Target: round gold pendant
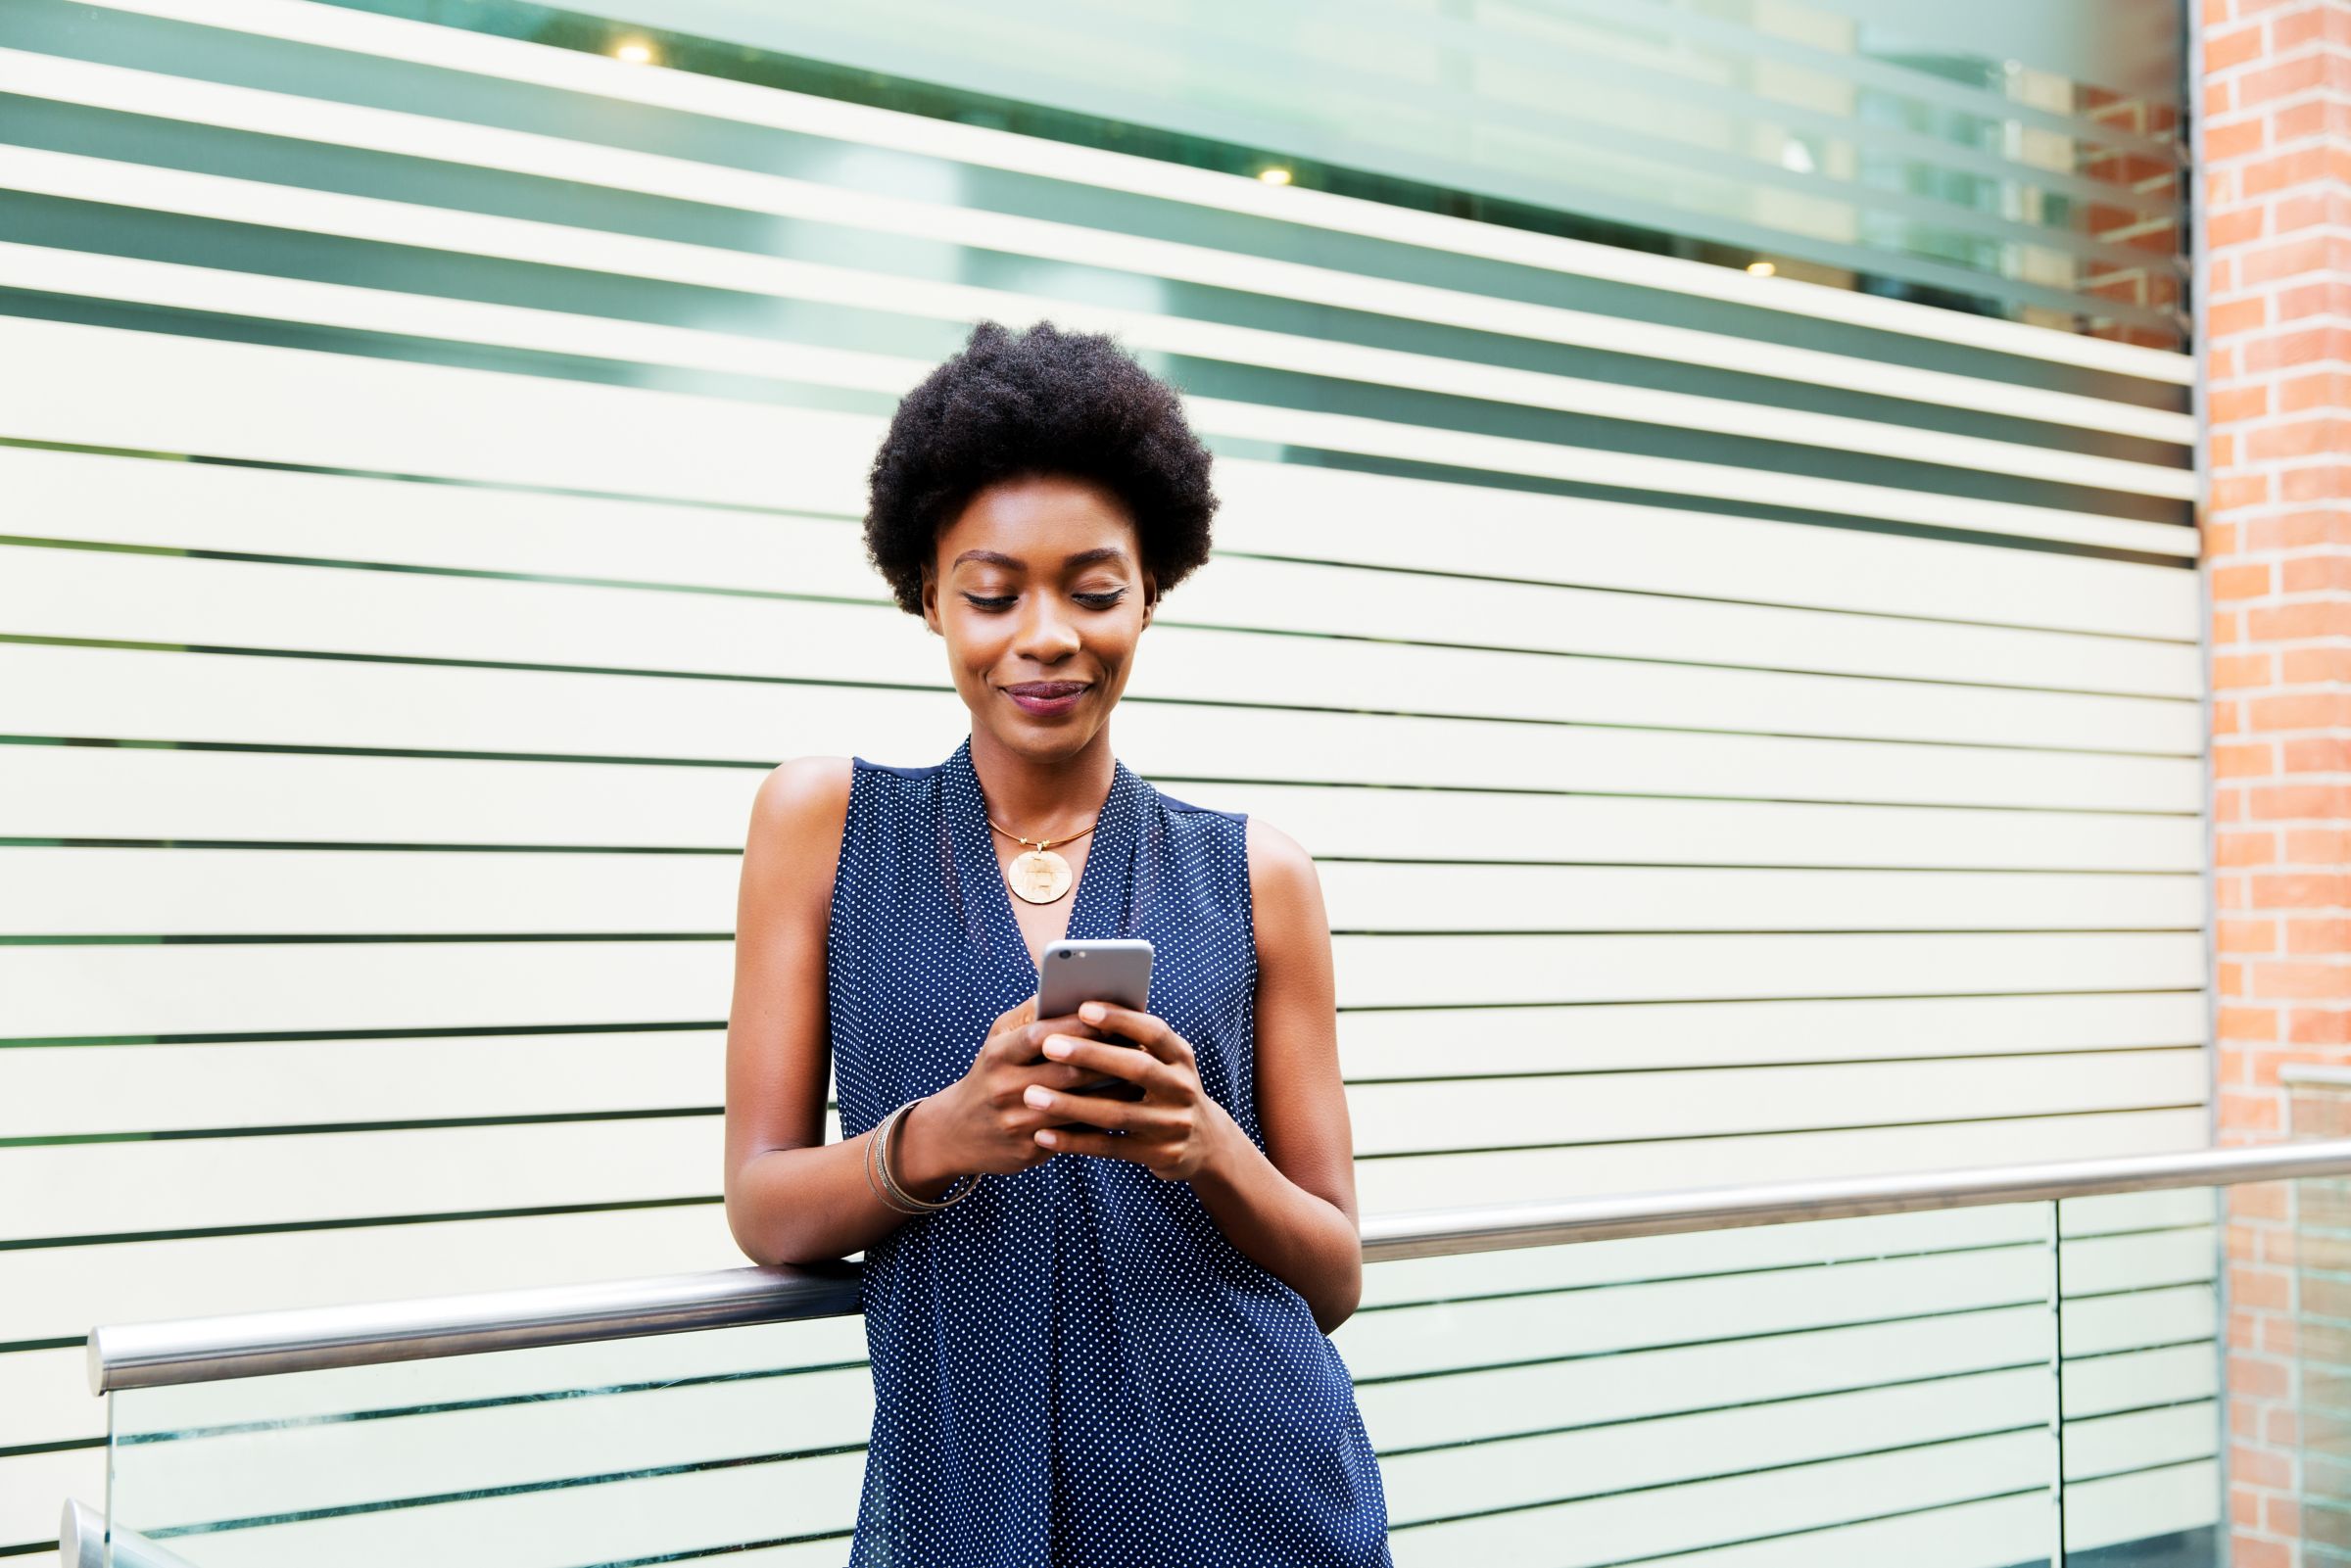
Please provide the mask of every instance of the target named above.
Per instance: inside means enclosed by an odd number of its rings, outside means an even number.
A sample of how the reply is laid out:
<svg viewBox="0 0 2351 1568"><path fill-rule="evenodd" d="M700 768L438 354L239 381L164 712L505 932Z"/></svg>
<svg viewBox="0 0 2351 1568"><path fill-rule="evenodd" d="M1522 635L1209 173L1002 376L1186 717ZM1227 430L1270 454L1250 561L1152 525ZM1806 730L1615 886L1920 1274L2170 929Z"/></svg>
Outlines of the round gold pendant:
<svg viewBox="0 0 2351 1568"><path fill-rule="evenodd" d="M1007 870L1007 883L1019 897L1032 904L1050 904L1060 899L1069 889L1074 879L1070 864L1055 851L1030 849L1015 857Z"/></svg>

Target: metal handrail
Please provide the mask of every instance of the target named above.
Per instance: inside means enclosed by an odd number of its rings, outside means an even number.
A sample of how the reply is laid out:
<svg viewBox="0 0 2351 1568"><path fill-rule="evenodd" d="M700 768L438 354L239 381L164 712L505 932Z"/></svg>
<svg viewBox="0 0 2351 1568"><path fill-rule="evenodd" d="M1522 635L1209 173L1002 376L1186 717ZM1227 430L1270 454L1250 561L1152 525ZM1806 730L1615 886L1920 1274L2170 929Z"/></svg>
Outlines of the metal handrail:
<svg viewBox="0 0 2351 1568"><path fill-rule="evenodd" d="M861 1265L841 1262L759 1265L597 1283L102 1326L89 1335L87 1364L92 1393L848 1314L860 1311ZM2351 1174L2351 1139L1661 1192L1572 1201L1388 1213L1368 1217L1361 1226L1366 1263L1579 1242L2150 1190Z"/></svg>

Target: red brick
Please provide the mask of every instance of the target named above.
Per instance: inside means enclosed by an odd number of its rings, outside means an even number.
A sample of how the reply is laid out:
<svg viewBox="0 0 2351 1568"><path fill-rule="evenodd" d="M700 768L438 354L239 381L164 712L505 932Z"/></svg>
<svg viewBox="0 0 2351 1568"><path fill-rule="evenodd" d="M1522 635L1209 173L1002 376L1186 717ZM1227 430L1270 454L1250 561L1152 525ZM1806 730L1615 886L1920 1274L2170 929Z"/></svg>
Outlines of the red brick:
<svg viewBox="0 0 2351 1568"><path fill-rule="evenodd" d="M2351 588L2351 556L2331 553L2296 555L2279 563L2280 591L2289 595ZM2351 603L2347 603L2338 624L2343 631L2351 632ZM2324 421L2310 421L2305 423L2316 424Z"/></svg>
<svg viewBox="0 0 2351 1568"><path fill-rule="evenodd" d="M2212 575L2211 591L2215 600L2265 597L2274 591L2274 573L2269 563L2247 563L2216 568Z"/></svg>
<svg viewBox="0 0 2351 1568"><path fill-rule="evenodd" d="M2258 866L2276 864L2278 833L2268 830L2233 830L2216 835L2216 852L2218 863L2224 866Z"/></svg>
<svg viewBox="0 0 2351 1568"><path fill-rule="evenodd" d="M2337 1000L2351 998L2351 968L2314 960L2306 962L2280 961L2244 965L2256 995L2283 1000L2306 999ZM2226 1124L2242 1129L2276 1130L2278 1123L2276 1107L2251 1104L2230 1105L2225 1095L2221 1118Z"/></svg>
<svg viewBox="0 0 2351 1568"><path fill-rule="evenodd" d="M2214 477L2210 484L2210 504L2214 510L2227 510L2234 507L2261 505L2271 500L2272 489L2270 477L2264 473L2226 477Z"/></svg>
<svg viewBox="0 0 2351 1568"><path fill-rule="evenodd" d="M2351 466L2324 463L2284 469L2280 475L2279 494L2282 499L2294 501L2351 499Z"/></svg>
<svg viewBox="0 0 2351 1568"><path fill-rule="evenodd" d="M2248 433L2245 439L2248 458L2257 462L2351 451L2351 418L2314 417L2282 421ZM2346 499L2351 499L2351 491L2345 491Z"/></svg>
<svg viewBox="0 0 2351 1568"><path fill-rule="evenodd" d="M2269 687L2275 680L2276 660L2274 655L2263 652L2231 655L2217 655L2213 660L2212 682L2216 688L2234 689L2256 689Z"/></svg>
<svg viewBox="0 0 2351 1568"><path fill-rule="evenodd" d="M2351 773L2351 739L2340 736L2292 738L2281 742L2282 750L2279 771L2286 775Z"/></svg>
<svg viewBox="0 0 2351 1568"><path fill-rule="evenodd" d="M2340 636L2351 629L2351 605L2335 598L2255 605L2246 610L2247 640L2257 642L2271 642Z"/></svg>
<svg viewBox="0 0 2351 1568"><path fill-rule="evenodd" d="M2265 919L2239 921L2222 920L2217 923L2215 944L2218 951L2241 954L2271 954L2278 951L2278 921Z"/></svg>
<svg viewBox="0 0 2351 1568"><path fill-rule="evenodd" d="M2261 237L2265 232L2271 210L2267 203L2235 208L2211 216L2207 227L2208 244L2214 251L2246 243Z"/></svg>
<svg viewBox="0 0 2351 1568"><path fill-rule="evenodd" d="M2281 1027L2280 1010L2273 1007L2239 1006L2219 1008L2216 1013L2216 1028L2220 1037L2233 1041L2253 1043L2278 1043Z"/></svg>
<svg viewBox="0 0 2351 1568"><path fill-rule="evenodd" d="M2309 909L2344 907L2351 881L2339 874L2313 871L2279 875L2261 875L2251 879L2251 896L2256 906L2267 909Z"/></svg>
<svg viewBox="0 0 2351 1568"><path fill-rule="evenodd" d="M2316 1008L2300 1008L2289 1011L2285 1043L2295 1046L2351 1046L2351 1011Z"/></svg>
<svg viewBox="0 0 2351 1568"><path fill-rule="evenodd" d="M2319 370L2286 377L2276 384L2279 411L2290 413L2318 407L2335 407L2351 409L2351 375L2339 370ZM2220 394L2214 394L2216 407Z"/></svg>
<svg viewBox="0 0 2351 1568"><path fill-rule="evenodd" d="M2271 392L2267 384L2256 383L2247 386L2212 391L2209 401L2210 419L2216 424L2261 417L2270 411Z"/></svg>
<svg viewBox="0 0 2351 1568"><path fill-rule="evenodd" d="M2208 34L2204 44L2204 68L2207 73L2215 73L2244 65L2262 56L2264 52L2264 24L2258 23L2231 30Z"/></svg>
<svg viewBox="0 0 2351 1568"><path fill-rule="evenodd" d="M2287 952L2292 953L2319 956L2351 952L2351 921L2320 918L2316 919L2286 921Z"/></svg>
<svg viewBox="0 0 2351 1568"><path fill-rule="evenodd" d="M2309 685L2351 679L2351 648L2336 646L2304 647L2283 648L2279 655L2281 664L2280 683L2287 686Z"/></svg>
<svg viewBox="0 0 2351 1568"><path fill-rule="evenodd" d="M2267 324L2269 319L2266 295L2216 303L2209 308L2207 314L2208 330L2215 335L2229 335L2253 331Z"/></svg>
<svg viewBox="0 0 2351 1568"><path fill-rule="evenodd" d="M2288 830L2286 836L2286 848L2280 863L2291 865L2329 866L2351 859L2351 835L2340 830L2319 829Z"/></svg>
<svg viewBox="0 0 2351 1568"><path fill-rule="evenodd" d="M2210 747L2215 777L2226 779L2268 779L2279 773L2278 742L2266 739L2226 745L2215 743Z"/></svg>

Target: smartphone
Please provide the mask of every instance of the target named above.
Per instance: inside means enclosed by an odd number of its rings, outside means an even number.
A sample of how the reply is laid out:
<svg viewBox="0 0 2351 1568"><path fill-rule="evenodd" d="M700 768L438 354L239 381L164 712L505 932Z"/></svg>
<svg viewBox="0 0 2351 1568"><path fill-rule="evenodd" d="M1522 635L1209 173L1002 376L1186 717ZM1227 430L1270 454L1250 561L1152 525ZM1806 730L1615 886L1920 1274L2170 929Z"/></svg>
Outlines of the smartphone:
<svg viewBox="0 0 2351 1568"><path fill-rule="evenodd" d="M1094 941L1063 940L1048 945L1039 968L1040 980L1034 1017L1041 1020L1073 1015L1083 1002L1100 1001L1140 1012L1148 1010L1153 945L1143 938ZM1074 1086L1071 1092L1132 1101L1142 1097L1140 1087L1121 1078L1106 1077Z"/></svg>

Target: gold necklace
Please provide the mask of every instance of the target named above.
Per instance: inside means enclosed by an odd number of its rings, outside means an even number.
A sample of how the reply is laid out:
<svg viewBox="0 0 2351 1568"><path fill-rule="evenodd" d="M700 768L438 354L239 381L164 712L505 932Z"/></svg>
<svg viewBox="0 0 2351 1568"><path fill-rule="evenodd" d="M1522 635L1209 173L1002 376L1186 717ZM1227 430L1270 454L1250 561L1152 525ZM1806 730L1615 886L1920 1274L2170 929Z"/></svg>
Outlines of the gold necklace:
<svg viewBox="0 0 2351 1568"><path fill-rule="evenodd" d="M1007 873L1007 882L1016 895L1032 904L1051 904L1067 894L1075 879L1067 859L1049 849L1053 842L1072 842L1096 831L1093 826L1058 840L1048 839L1031 840L1009 831L988 818L989 827L1029 848L1014 858Z"/></svg>

